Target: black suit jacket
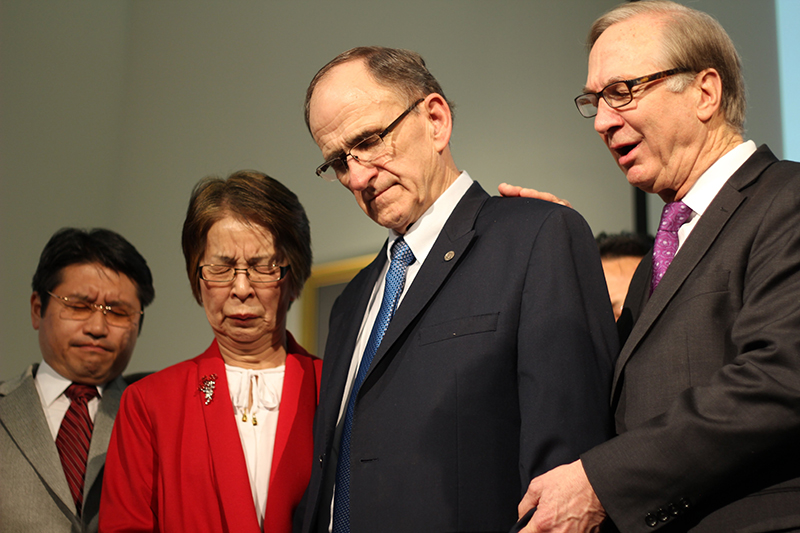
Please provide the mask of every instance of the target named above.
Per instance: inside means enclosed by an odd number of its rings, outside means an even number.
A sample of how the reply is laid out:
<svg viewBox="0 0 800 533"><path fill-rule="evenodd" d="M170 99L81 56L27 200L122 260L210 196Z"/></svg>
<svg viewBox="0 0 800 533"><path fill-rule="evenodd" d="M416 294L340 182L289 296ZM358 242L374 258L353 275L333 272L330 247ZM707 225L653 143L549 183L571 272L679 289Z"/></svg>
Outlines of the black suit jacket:
<svg viewBox="0 0 800 533"><path fill-rule="evenodd" d="M577 458L580 453L607 438L611 427L607 400L618 341L595 242L586 223L575 211L538 200L490 198L475 182L452 213L391 321L357 398L352 436L351 523L352 532L507 531L516 520L519 499L533 476ZM296 531L326 531L330 517L331 491L337 465L331 449L348 371L360 325L373 287L386 260L385 246L377 258L348 285L332 309L322 377L320 404L315 421L315 456L317 460Z"/></svg>
<svg viewBox="0 0 800 533"><path fill-rule="evenodd" d="M632 281L619 326L625 342L615 370L613 399L619 436L582 456L590 481L611 518L623 532L650 531L663 526L665 531L756 532L800 528L800 279L800 164L780 161L763 145L724 185L688 237L652 297L648 299L651 259L644 259Z"/></svg>

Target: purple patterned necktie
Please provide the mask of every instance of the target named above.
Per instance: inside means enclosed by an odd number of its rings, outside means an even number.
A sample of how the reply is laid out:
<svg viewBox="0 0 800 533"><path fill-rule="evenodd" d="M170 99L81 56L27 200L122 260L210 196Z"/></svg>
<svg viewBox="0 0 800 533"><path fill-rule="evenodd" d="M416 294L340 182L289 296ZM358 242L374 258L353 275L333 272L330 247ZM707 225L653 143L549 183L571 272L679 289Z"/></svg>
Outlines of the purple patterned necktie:
<svg viewBox="0 0 800 533"><path fill-rule="evenodd" d="M93 423L89 414L87 405L90 400L98 395L97 387L73 383L66 389L65 394L71 401L70 406L63 419L56 439L56 444L68 484L76 507L77 515L81 515L83 500L84 481L89 448L93 427Z"/></svg>
<svg viewBox="0 0 800 533"><path fill-rule="evenodd" d="M653 272L651 280L651 295L665 274L678 249L678 230L690 217L693 212L685 203L679 201L666 204L663 209L659 228L656 235L653 254Z"/></svg>

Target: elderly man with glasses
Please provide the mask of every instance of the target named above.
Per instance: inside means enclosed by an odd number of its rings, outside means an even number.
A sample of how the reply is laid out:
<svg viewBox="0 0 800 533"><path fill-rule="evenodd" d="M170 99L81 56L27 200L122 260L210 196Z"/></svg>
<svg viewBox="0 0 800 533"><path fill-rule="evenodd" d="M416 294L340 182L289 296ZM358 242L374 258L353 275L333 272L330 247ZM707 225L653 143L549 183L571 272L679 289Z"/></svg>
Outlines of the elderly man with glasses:
<svg viewBox="0 0 800 533"><path fill-rule="evenodd" d="M131 358L144 318L143 310L155 298L151 273L144 259L128 241L110 230L98 229L87 231L67 227L53 235L43 250L33 281L31 316L34 329L38 332L43 361L28 368L19 378L0 383L0 529L4 532L93 532L98 530L98 512L105 457L125 382L120 376Z"/></svg>
<svg viewBox="0 0 800 533"><path fill-rule="evenodd" d="M666 201L652 254L645 257L634 274L618 324L624 344L616 367L611 398L619 436L584 453L580 460L533 479L520 506L521 515L537 507L525 533L593 531L607 515L620 531L774 532L800 531L800 175L800 164L778 160L768 148L743 139L745 96L739 56L724 29L709 15L669 1L643 1L619 6L599 18L590 29L588 75L584 94L574 100L582 116L594 119L594 126L630 183Z"/></svg>
<svg viewBox="0 0 800 533"><path fill-rule="evenodd" d="M451 154L452 106L418 54L409 51L374 47L349 50L322 68L311 83L306 98L306 122L324 160L316 175L338 182L352 192L359 206L374 222L388 229L388 240L372 264L358 274L335 303L331 315L315 429L315 465L303 508L296 516L296 532L383 532L506 531L516 522L516 506L531 476L575 459L586 449L608 438L611 425L608 410L610 374L618 344L596 245L586 224L573 210L537 200L492 198L456 165Z"/></svg>

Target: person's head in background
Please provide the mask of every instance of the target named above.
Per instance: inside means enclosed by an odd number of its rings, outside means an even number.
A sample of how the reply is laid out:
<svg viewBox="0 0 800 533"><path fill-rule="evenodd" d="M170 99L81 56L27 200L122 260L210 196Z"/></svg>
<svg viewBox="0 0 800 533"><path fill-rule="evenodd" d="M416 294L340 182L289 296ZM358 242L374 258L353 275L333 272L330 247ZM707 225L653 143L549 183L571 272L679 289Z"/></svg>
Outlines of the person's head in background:
<svg viewBox="0 0 800 533"><path fill-rule="evenodd" d="M619 319L631 279L642 258L650 251L653 245L653 237L645 236L625 232L609 235L604 232L597 235L596 239L599 249L603 268L614 313L615 320Z"/></svg>

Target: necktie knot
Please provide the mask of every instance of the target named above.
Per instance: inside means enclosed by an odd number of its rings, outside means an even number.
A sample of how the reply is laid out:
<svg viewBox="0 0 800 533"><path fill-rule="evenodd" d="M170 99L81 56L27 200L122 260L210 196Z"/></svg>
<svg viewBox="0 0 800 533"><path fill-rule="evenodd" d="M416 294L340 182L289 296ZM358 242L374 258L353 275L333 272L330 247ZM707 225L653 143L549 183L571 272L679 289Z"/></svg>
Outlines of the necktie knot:
<svg viewBox="0 0 800 533"><path fill-rule="evenodd" d="M664 231L675 232L688 220L692 213L692 210L682 201L667 203L662 212L661 221L659 227L659 231Z"/></svg>
<svg viewBox="0 0 800 533"><path fill-rule="evenodd" d="M64 394L72 401L87 402L99 395L96 386L80 384L76 383L72 383L66 390Z"/></svg>
<svg viewBox="0 0 800 533"><path fill-rule="evenodd" d="M391 260L393 264L397 260L407 268L415 259L414 255L407 243L402 238L398 238L393 244L391 250Z"/></svg>

